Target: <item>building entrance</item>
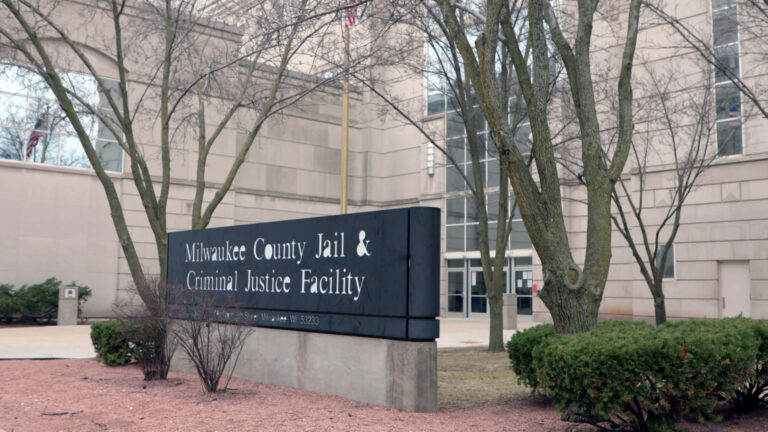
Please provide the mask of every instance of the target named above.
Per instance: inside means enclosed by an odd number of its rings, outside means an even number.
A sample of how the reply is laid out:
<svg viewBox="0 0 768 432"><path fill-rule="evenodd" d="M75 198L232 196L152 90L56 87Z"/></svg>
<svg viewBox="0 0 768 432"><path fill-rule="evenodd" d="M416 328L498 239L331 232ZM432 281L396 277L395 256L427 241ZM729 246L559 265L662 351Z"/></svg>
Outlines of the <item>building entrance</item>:
<svg viewBox="0 0 768 432"><path fill-rule="evenodd" d="M488 292L483 275L480 259L447 259L448 266L447 295L447 316L479 319L487 318L489 309L487 296ZM505 282L504 292L518 292L518 314L525 315L532 315L531 257L522 258L510 258L506 260L502 276ZM513 274L515 281L510 280ZM514 271L510 274L510 266ZM519 283L521 289L516 289Z"/></svg>

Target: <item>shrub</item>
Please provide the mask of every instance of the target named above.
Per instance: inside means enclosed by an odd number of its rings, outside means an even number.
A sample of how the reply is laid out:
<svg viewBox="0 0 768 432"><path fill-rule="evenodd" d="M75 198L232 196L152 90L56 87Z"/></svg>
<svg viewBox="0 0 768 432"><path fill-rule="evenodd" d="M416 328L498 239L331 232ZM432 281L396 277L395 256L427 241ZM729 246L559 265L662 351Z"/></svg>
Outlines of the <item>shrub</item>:
<svg viewBox="0 0 768 432"><path fill-rule="evenodd" d="M100 361L109 366L122 365L130 362L133 357L133 347L126 331L126 327L122 321L106 321L91 324L91 338L95 349L98 354Z"/></svg>
<svg viewBox="0 0 768 432"><path fill-rule="evenodd" d="M511 364L511 367L518 377L518 382L531 387L534 392L539 385L533 360L533 350L537 347L541 345L544 340L555 335L554 325L549 324L542 324L514 334L507 344L507 349Z"/></svg>
<svg viewBox="0 0 768 432"><path fill-rule="evenodd" d="M733 395L728 401L729 405L737 412L745 412L768 406L768 321L749 321L745 320L748 324L748 331L752 332L759 345L757 353L752 366L753 372L743 384L737 388Z"/></svg>
<svg viewBox="0 0 768 432"><path fill-rule="evenodd" d="M0 321L4 321L10 323L18 314L17 298L15 297L15 293L13 289L13 285L7 284L0 284Z"/></svg>
<svg viewBox="0 0 768 432"><path fill-rule="evenodd" d="M553 400L558 409L575 414L578 420L603 427L647 431L672 430L681 416L688 413L701 419L712 416L714 405L719 394L732 394L736 386L748 376L758 348L757 342L739 320L724 320L692 320L669 324L656 328L643 323L617 322L601 323L593 332L548 338L532 352L539 384Z"/></svg>
<svg viewBox="0 0 768 432"><path fill-rule="evenodd" d="M139 363L143 371L145 380L166 379L175 347L174 341L168 341L168 320L164 318L145 317L123 321L123 330L132 349L131 357Z"/></svg>
<svg viewBox="0 0 768 432"><path fill-rule="evenodd" d="M4 284L0 286L0 318L8 322L15 320L40 323L48 323L56 317L58 310L59 290L62 284L60 280L53 277L41 283L30 285L24 285L15 291L12 285ZM72 285L79 289L78 312L81 312L82 305L92 295L90 290L87 286L77 285L73 281Z"/></svg>
<svg viewBox="0 0 768 432"><path fill-rule="evenodd" d="M127 295L117 300L113 305L113 309L116 315L121 318L124 333L129 342L132 349L132 358L140 364L145 380L166 379L170 368L170 364L177 346L176 336L170 334L169 323L165 307L165 285L157 279L151 277L146 279L147 285L142 289L143 297L139 296L138 290L135 285L126 291ZM150 309L147 304L154 305Z"/></svg>
<svg viewBox="0 0 768 432"><path fill-rule="evenodd" d="M230 378L235 369L241 352L248 337L253 333L253 329L244 325L240 322L243 317L235 307L220 315L213 294L205 292L185 293L181 287L175 294L184 296L185 304L192 308L192 312L187 319L179 320L174 323L175 329L173 333L180 347L190 362L194 365L205 391L209 393L215 393L219 391L226 391L229 379L225 383L223 389L219 388L221 379L228 365L230 366Z"/></svg>

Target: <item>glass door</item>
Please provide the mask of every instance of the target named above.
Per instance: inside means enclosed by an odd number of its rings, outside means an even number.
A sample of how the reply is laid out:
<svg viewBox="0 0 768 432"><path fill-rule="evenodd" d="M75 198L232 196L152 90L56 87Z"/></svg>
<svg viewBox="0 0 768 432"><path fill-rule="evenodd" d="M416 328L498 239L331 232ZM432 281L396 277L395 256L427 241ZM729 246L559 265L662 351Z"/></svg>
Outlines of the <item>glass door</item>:
<svg viewBox="0 0 768 432"><path fill-rule="evenodd" d="M475 318L486 317L488 308L487 303L487 289L484 280L482 270L473 268L470 272L471 275L470 280L469 307L468 316L471 318Z"/></svg>
<svg viewBox="0 0 768 432"><path fill-rule="evenodd" d="M448 269L448 315L460 314L461 316L465 316L466 312L465 307L465 271L462 269Z"/></svg>
<svg viewBox="0 0 768 432"><path fill-rule="evenodd" d="M514 280L515 291L517 295L518 309L518 315L532 315L532 294L533 296L532 287L532 269L524 269L516 268L515 271L515 282Z"/></svg>

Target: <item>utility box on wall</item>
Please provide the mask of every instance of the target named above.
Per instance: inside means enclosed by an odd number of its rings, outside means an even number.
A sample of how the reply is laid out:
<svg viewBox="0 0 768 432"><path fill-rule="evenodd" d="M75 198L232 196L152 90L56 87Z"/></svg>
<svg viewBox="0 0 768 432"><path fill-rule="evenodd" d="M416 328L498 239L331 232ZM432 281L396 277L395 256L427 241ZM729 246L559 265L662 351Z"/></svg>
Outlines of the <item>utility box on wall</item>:
<svg viewBox="0 0 768 432"><path fill-rule="evenodd" d="M59 290L59 294L57 320L57 325L77 325L78 313L78 295L79 297L78 287L74 286L62 286Z"/></svg>

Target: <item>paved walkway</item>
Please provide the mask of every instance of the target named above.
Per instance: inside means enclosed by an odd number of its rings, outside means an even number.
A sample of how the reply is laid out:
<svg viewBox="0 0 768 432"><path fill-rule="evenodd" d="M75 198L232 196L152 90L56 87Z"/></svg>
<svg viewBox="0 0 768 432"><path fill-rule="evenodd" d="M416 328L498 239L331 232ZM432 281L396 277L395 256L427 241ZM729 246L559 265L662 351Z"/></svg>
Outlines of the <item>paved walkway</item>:
<svg viewBox="0 0 768 432"><path fill-rule="evenodd" d="M13 326L0 328L0 359L40 359L63 358L90 358L96 355L91 342L89 325L79 325L75 326L37 326L19 327ZM489 321L474 320L455 318L441 318L440 323L440 332L441 336L437 341L438 348L453 348L488 345ZM518 322L518 328L523 329L536 325L527 317L521 317ZM507 340L514 334L515 330L504 330L504 339Z"/></svg>
<svg viewBox="0 0 768 432"><path fill-rule="evenodd" d="M62 358L90 358L96 356L90 337L90 325L78 325L76 326L31 326L19 327L13 326L0 328L0 359L39 359Z"/></svg>

